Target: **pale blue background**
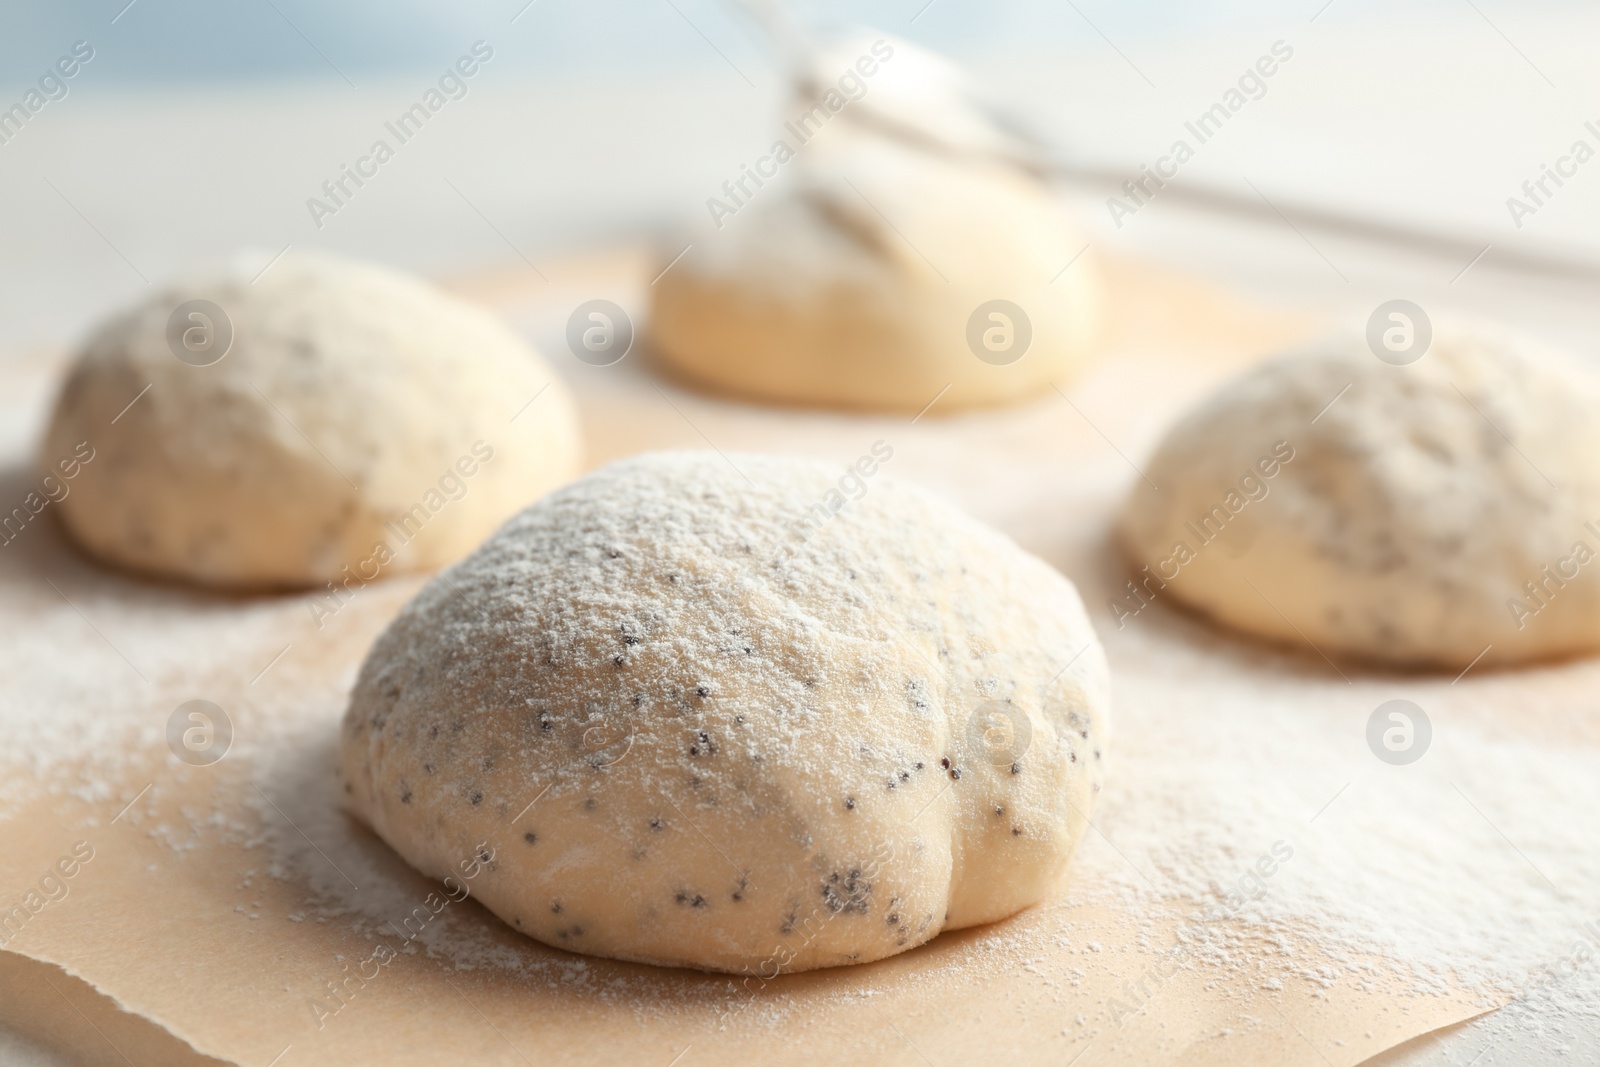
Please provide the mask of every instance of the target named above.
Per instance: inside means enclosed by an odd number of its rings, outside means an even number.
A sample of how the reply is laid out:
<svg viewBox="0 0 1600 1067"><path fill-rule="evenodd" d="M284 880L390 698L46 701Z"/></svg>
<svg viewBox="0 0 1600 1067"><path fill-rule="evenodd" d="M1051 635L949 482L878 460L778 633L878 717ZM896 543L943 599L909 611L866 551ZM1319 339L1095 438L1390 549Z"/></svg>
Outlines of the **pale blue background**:
<svg viewBox="0 0 1600 1067"><path fill-rule="evenodd" d="M506 25L525 0L390 0L275 0L278 9L353 80L423 70L452 60L463 40L514 36L519 47L508 65L529 76L587 71L636 74L712 67L723 62L665 0L539 0L510 29ZM106 46L96 68L103 84L326 78L337 76L266 0L140 0L113 26L108 25L127 0L36 1L0 11L0 86L32 80L32 72L77 37ZM1137 60L1138 47L1307 22L1326 0L1078 0L1077 11L1060 0L937 0L917 17L926 0L791 3L800 20L819 28L865 22L965 60L1043 53L1067 58L1078 52L1098 53L1105 45L1085 17ZM720 0L674 0L680 11L753 78L768 72L771 54L753 20L735 4ZM1331 23L1357 21L1397 9L1459 11L1463 0L1400 4L1378 0L1335 0L1322 17ZM1583 6L1551 0L1501 0L1483 5L1492 17Z"/></svg>

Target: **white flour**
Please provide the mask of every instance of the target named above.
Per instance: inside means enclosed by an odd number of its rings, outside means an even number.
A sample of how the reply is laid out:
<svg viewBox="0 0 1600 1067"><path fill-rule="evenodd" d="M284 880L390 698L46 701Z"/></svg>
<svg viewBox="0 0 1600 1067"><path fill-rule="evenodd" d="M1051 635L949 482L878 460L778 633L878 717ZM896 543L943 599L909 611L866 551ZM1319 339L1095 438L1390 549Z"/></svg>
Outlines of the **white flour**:
<svg viewBox="0 0 1600 1067"><path fill-rule="evenodd" d="M1115 720L1109 776L1092 831L1074 862L1073 898L1108 901L1127 914L1158 895L1185 900L1195 914L1220 903L1277 841L1288 842L1294 856L1261 882L1265 895L1238 910L1252 921L1249 940L1210 931L1185 964L1217 968L1218 981L1243 981L1261 973L1259 946L1310 931L1328 958L1288 963L1288 973L1315 982L1362 981L1363 960L1376 953L1429 989L1451 974L1490 1000L1511 991L1524 999L1473 1028L1467 1048L1494 1064L1528 1041L1577 1048L1600 1027L1600 924L1600 846L1589 819L1600 806L1600 762L1584 696L1600 679L1595 662L1511 674L1471 673L1463 680L1332 674L1320 660L1288 657L1219 635L1164 608L1143 613L1121 630L1096 608L1114 586L1092 536L1079 523L1046 554L1078 580L1112 660ZM106 821L144 783L121 780L127 752L160 747L166 716L200 677L234 677L250 727L229 759L254 770L262 791L363 890L354 896L341 875L260 796L222 829L259 843L258 873L311 888L297 921L354 923L368 930L414 907L421 882L337 807L333 752L345 691L371 634L405 594L399 586L341 614L345 644L295 647L252 687L248 682L306 622L299 599L227 600L110 576L78 560L54 527L31 529L0 556L0 716L7 729L0 820L29 798L36 775L87 756L101 770L88 786L67 775L51 785L104 803ZM1107 515L1128 473L1118 457L1081 464L1065 479L1051 458L1018 458L1001 483L981 466L994 431L1031 415L953 422L897 450L897 475L961 486L968 507L1003 483L1011 494L980 506L1023 539L1058 525L1058 515ZM423 949L467 966L499 968L588 995L683 1004L723 996L719 986L603 977L594 965L538 962L504 946L484 912L453 904L420 940ZM1103 1010L1072 1001L1073 981L1094 966L1098 946L1079 943L1049 905L1032 919L988 929L919 981L970 981L962 960L1035 969L1059 1000L1065 1030L1085 1034L1107 1025ZM1434 720L1433 749L1411 767L1389 767L1367 751L1363 729L1373 707L1397 695L1417 701ZM135 824L180 852L215 827L198 811L192 824ZM839 431L841 452L877 435L870 426ZM764 447L782 448L784 420L763 419ZM1152 954L1172 943L1153 923L1145 933ZM786 1001L775 997L750 1010L781 1017ZM23 483L14 453L0 491ZM1582 939L1595 957L1565 969ZM792 415L799 440L819 425ZM337 670L300 656L341 656ZM725 426L701 423L720 443ZM43 397L25 397L29 419ZM1181 1009L1156 1001L1151 1014Z"/></svg>

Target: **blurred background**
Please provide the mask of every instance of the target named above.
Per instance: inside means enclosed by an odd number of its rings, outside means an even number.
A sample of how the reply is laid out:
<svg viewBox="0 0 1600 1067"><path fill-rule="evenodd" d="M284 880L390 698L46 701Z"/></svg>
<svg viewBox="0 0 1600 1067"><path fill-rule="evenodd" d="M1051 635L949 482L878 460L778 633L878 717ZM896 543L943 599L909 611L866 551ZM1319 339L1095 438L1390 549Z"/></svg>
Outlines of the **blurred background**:
<svg viewBox="0 0 1600 1067"><path fill-rule="evenodd" d="M683 244L673 233L770 145L791 93L786 56L750 7L728 0L48 0L14 0L0 8L0 399L37 395L42 353L74 343L105 313L174 275L249 249L263 267L288 248L328 250L390 263L437 279L506 269L539 284L541 267L593 250L653 244L666 262ZM821 38L865 27L948 56L1040 142L1062 197L1074 204L1100 255L1147 260L1201 276L1259 303L1365 318L1378 303L1397 298L1505 319L1600 362L1600 64L1600 5L1548 0L791 0L792 20ZM382 138L398 148L334 213L316 217L307 205ZM388 128L469 55L476 70L404 145ZM1183 139L1195 153L1152 199L1132 204L1124 186ZM1271 55L1275 69L1203 143L1189 128ZM42 414L0 417L0 447L20 456L34 447ZM1165 414L1155 411L1140 434L1153 436ZM1102 469L1126 476L1115 454ZM559 339L564 315L544 332Z"/></svg>
<svg viewBox="0 0 1600 1067"><path fill-rule="evenodd" d="M699 213L724 180L767 147L789 85L782 53L748 9L723 0L459 0L448 5L417 0L65 0L7 5L0 25L0 358L73 340L95 316L176 272L250 246L266 261L288 245L379 258L435 277L502 265L537 265L583 248L648 239ZM1600 99L1590 45L1600 37L1600 9L1556 0L1271 0L1073 0L798 2L788 5L798 23L822 35L865 25L951 56L1049 147L1064 195L1077 199L1096 246L1201 271L1268 300L1366 307L1393 296L1458 305L1529 323L1593 356L1586 292L1600 276L1600 161L1582 165L1531 214L1514 219L1506 202L1583 139L1600 150ZM307 204L479 40L494 54L447 105L334 215L314 220ZM1280 40L1292 53L1266 85L1203 146L1184 130ZM1158 197L1115 225L1105 199L1183 136L1197 151ZM81 41L93 54L24 124L2 118Z"/></svg>

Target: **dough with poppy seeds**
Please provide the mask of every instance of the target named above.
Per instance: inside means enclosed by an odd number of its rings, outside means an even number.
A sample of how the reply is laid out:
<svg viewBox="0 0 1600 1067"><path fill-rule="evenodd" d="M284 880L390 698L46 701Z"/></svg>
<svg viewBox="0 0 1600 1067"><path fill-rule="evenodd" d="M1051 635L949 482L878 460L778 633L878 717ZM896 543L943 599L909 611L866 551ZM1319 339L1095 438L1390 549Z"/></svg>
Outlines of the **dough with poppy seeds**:
<svg viewBox="0 0 1600 1067"><path fill-rule="evenodd" d="M474 553L427 585L379 638L360 671L343 725L342 764L348 804L415 868L442 877L486 844L494 856L472 884L478 900L518 930L558 948L616 958L721 971L796 970L878 959L916 946L944 930L999 920L1043 899L1060 880L1101 787L1108 708L1107 665L1073 585L1050 567L930 493L877 474L853 500L840 492L841 471L809 460L709 453L655 453L615 463L557 491L519 514Z"/></svg>
<svg viewBox="0 0 1600 1067"><path fill-rule="evenodd" d="M988 160L934 152L886 137L829 127L792 164L786 187L763 190L736 217L703 236L651 288L650 336L652 354L669 372L710 388L770 402L918 413L937 397L935 412L1012 403L1073 379L1092 361L1103 317L1100 269L1079 228L1034 175ZM987 307L998 299L1012 308Z"/></svg>
<svg viewBox="0 0 1600 1067"><path fill-rule="evenodd" d="M1225 385L1176 424L1144 468L1151 484L1137 483L1121 518L1121 536L1138 565L1139 599L1180 602L1234 627L1322 656L1452 671L1600 651L1600 442L1600 390L1593 376L1552 351L1487 323L1442 321L1422 358L1402 366L1378 360L1359 329L1342 330L1283 353Z"/></svg>
<svg viewBox="0 0 1600 1067"><path fill-rule="evenodd" d="M227 269L180 281L110 318L90 335L59 396L40 459L54 464L84 441L97 452L57 507L69 535L88 552L118 566L213 586L251 589L338 583L345 590L392 570L437 568L464 555L523 505L576 472L580 448L576 411L568 393L539 355L494 317L418 279L372 265L315 253L289 252L266 270ZM209 300L232 323L232 346L208 365L193 365L176 357L170 323L183 304Z"/></svg>

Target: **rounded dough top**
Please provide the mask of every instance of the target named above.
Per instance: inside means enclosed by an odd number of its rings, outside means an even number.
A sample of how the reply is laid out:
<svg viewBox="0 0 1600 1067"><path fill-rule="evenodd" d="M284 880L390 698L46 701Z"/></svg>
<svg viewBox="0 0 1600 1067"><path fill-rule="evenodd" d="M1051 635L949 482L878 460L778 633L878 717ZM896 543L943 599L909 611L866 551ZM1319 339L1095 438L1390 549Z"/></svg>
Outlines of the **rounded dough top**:
<svg viewBox="0 0 1600 1067"><path fill-rule="evenodd" d="M692 240L692 248L652 286L651 350L671 371L716 389L783 403L919 411L940 394L940 411L1010 402L1075 377L1090 357L1102 318L1099 271L1080 229L1034 172L997 154L1005 139L984 145L966 126L957 143L938 140L928 130L930 117L887 106L888 85L899 54L863 81L866 94L831 115L810 95L790 109L796 115L765 154L755 159L756 178L743 171L706 203L716 221ZM1000 310L1010 324L991 318L997 300L1022 311ZM969 109L959 115L970 127L982 114Z"/></svg>
<svg viewBox="0 0 1600 1067"><path fill-rule="evenodd" d="M1589 563L1600 550L1600 395L1590 375L1520 340L1484 327L1443 324L1421 360L1401 367L1381 362L1355 330L1335 334L1287 353L1230 382L1174 426L1145 470L1158 489L1138 483L1122 517L1122 534L1142 572L1140 600L1176 598L1230 625L1328 655L1460 670L1482 654L1484 664L1575 654L1600 649L1600 567ZM1124 624L1140 603L1131 593L1110 607Z"/></svg>
<svg viewBox="0 0 1600 1067"><path fill-rule="evenodd" d="M565 389L539 357L494 317L418 280L373 266L316 254L289 253L253 282L251 272L225 272L175 285L104 322L87 341L59 397L39 461L47 472L78 451L92 452L59 507L72 538L104 560L134 569L222 586L251 588L369 580L386 567L431 569L459 557L530 500L575 472L579 448L574 408ZM169 339L169 318L192 299L220 306L234 336L227 354L205 366L179 360ZM538 394L539 399L518 417L518 408Z"/></svg>
<svg viewBox="0 0 1600 1067"><path fill-rule="evenodd" d="M472 886L480 901L516 928L553 946L604 956L717 970L810 968L881 958L925 942L942 930L1000 919L1044 898L1062 873L1099 791L1108 700L1106 663L1071 582L1000 535L914 487L802 460L671 452L635 457L590 475L524 511L474 554L428 585L380 638L362 669L344 722L343 763L348 802L412 865L439 877L484 854L494 857Z"/></svg>

